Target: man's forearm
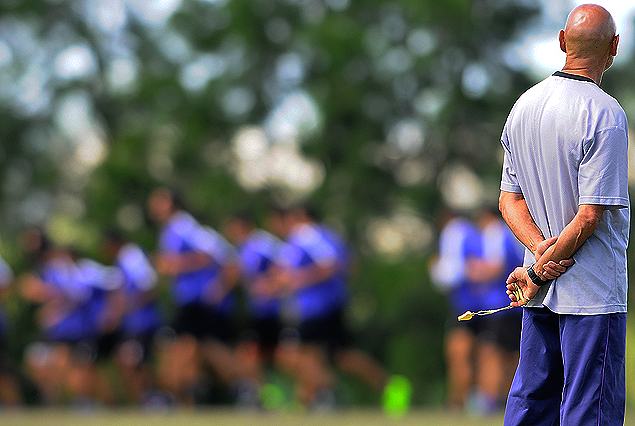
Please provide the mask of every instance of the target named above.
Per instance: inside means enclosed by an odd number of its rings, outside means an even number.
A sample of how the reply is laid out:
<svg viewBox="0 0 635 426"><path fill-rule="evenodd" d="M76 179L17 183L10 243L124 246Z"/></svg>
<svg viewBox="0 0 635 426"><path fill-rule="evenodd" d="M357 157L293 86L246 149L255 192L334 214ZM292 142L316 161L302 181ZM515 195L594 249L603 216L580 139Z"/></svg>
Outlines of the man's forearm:
<svg viewBox="0 0 635 426"><path fill-rule="evenodd" d="M534 255L538 244L545 239L541 231L535 223L530 213L524 197L519 193L513 193L501 191L499 202L499 207L503 218L511 230L521 243L525 245Z"/></svg>
<svg viewBox="0 0 635 426"><path fill-rule="evenodd" d="M565 227L558 237L557 241L553 246L549 247L536 263L534 269L540 276L543 269L543 265L550 261L558 262L562 260L571 258L574 254L593 233L598 225L604 210L604 206L596 205L580 205L576 216Z"/></svg>

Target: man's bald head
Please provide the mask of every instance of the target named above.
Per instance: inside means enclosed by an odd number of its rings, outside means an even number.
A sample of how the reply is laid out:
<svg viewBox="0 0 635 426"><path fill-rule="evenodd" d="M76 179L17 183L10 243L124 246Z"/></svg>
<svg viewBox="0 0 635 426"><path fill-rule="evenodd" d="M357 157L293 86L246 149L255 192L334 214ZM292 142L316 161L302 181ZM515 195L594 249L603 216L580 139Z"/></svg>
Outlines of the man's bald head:
<svg viewBox="0 0 635 426"><path fill-rule="evenodd" d="M567 55L567 63L597 61L604 71L612 64L613 58L617 53L617 43L619 38L616 34L616 27L614 19L606 9L598 5L592 4L585 4L577 7L569 14L566 22L565 29L560 32L560 47Z"/></svg>
<svg viewBox="0 0 635 426"><path fill-rule="evenodd" d="M575 8L568 16L563 34L566 45L566 53L581 58L598 58L604 56L609 49L613 40L616 35L616 28L614 20L608 11L604 8L598 5L592 4L584 4Z"/></svg>

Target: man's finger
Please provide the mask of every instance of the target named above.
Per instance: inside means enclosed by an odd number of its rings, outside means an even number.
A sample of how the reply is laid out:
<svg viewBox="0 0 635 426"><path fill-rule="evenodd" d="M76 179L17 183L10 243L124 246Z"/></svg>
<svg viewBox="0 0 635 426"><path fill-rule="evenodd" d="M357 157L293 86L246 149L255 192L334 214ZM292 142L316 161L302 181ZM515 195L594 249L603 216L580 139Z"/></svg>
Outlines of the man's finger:
<svg viewBox="0 0 635 426"><path fill-rule="evenodd" d="M553 237L547 238L545 241L545 243L548 247L556 243L558 237L556 236Z"/></svg>
<svg viewBox="0 0 635 426"><path fill-rule="evenodd" d="M565 269L567 268L560 267L556 268L552 268L547 266L545 266L543 272L543 276L548 280L557 278L558 277L567 270Z"/></svg>
<svg viewBox="0 0 635 426"><path fill-rule="evenodd" d="M561 265L550 261L544 267L544 271L549 271L553 273L561 274L567 271L567 267Z"/></svg>
<svg viewBox="0 0 635 426"><path fill-rule="evenodd" d="M558 263L562 266L567 267L567 268L571 266L575 263L574 259L570 258L572 259L568 259L562 260Z"/></svg>

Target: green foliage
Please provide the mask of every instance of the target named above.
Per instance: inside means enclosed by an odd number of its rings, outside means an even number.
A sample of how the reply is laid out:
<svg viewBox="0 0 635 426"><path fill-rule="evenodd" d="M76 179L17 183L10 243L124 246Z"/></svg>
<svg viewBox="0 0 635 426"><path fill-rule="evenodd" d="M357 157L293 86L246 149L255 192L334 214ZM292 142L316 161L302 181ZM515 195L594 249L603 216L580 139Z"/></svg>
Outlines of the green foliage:
<svg viewBox="0 0 635 426"><path fill-rule="evenodd" d="M391 369L413 380L416 403L439 404L443 380L442 341L446 311L443 297L429 285L426 259L434 249L433 234L417 247L386 254L373 245L368 223L406 208L430 229L443 198L438 182L447 164L457 161L469 164L488 190L496 192L500 171L499 132L514 100L533 80L504 61L503 49L538 11L525 2L474 0L313 1L273 0L184 1L163 20L151 23L141 7L111 17L96 14L95 1L25 1L0 2L0 29L11 57L0 69L0 126L3 223L0 228L11 263L22 273L27 264L17 251L17 233L25 225L76 227L65 239L78 240L87 252L99 255L99 232L122 225L130 236L152 251L157 231L144 215L147 194L158 185L171 185L184 193L188 207L205 222L217 227L228 213L250 206L260 218L269 202L310 201L346 234L361 256L359 272L352 285L353 299L366 301L352 322L361 346L378 356ZM267 126L287 96L303 92L316 105L318 119L299 125L293 143L302 159L315 161L324 173L316 188L303 192L274 179L251 189L237 178L240 163L233 140L243 126L255 126L267 133L269 148L285 147L289 140L278 140ZM20 338L12 344L17 357L34 332L30 310L14 294L6 304ZM608 91L618 94L628 111L635 112L635 91L631 86L633 66L606 76ZM59 73L69 61L57 63L66 48L80 45L92 54L92 69L67 76ZM462 82L467 66L477 64L492 80L482 93L469 93ZM406 120L424 134L414 147L394 134ZM59 113L73 94L87 101L67 110L70 118ZM98 148L81 145L91 137L103 143L104 157L92 157ZM78 169L77 147L88 149L89 163ZM89 128L72 133L85 112ZM119 59L125 67L111 71Z"/></svg>

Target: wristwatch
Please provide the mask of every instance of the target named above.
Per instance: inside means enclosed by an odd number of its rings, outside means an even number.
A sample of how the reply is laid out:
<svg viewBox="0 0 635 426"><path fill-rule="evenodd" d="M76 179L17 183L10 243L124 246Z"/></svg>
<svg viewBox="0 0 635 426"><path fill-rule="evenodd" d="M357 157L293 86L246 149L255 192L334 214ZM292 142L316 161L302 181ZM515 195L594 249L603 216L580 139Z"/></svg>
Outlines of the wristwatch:
<svg viewBox="0 0 635 426"><path fill-rule="evenodd" d="M552 280L542 280L537 274L534 270L533 267L535 265L532 265L527 268L527 272L529 277L534 284L540 287L550 282Z"/></svg>

